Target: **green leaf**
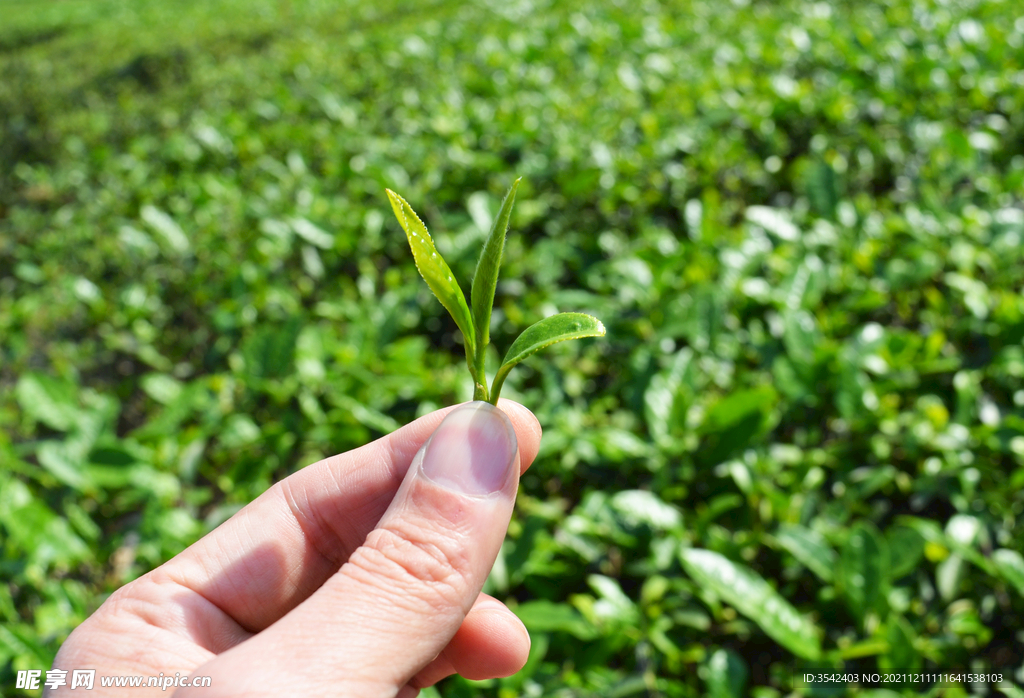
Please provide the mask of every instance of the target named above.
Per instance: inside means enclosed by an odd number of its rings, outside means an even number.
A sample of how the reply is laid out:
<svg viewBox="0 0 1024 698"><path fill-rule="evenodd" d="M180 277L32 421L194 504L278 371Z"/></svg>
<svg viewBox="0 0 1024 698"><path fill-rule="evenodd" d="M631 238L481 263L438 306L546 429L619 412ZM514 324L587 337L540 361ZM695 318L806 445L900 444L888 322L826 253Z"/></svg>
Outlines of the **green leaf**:
<svg viewBox="0 0 1024 698"><path fill-rule="evenodd" d="M594 638L597 634L595 629L587 620L568 604L562 603L555 603L545 600L537 600L522 604L515 609L515 613L531 632L545 633L552 632L564 632L580 640L586 641Z"/></svg>
<svg viewBox="0 0 1024 698"><path fill-rule="evenodd" d="M1024 690L1014 685L1008 681L1002 681L994 687L996 688L1009 698L1024 698Z"/></svg>
<svg viewBox="0 0 1024 698"><path fill-rule="evenodd" d="M836 554L821 534L805 527L797 525L782 525L776 533L775 537L779 544L795 558L823 581L831 583L836 563Z"/></svg>
<svg viewBox="0 0 1024 698"><path fill-rule="evenodd" d="M980 531L971 521L972 517L960 515L954 515L949 521L945 532L932 520L909 516L898 517L895 523L908 526L919 532L926 542L938 545L955 553L958 558L969 561L987 574L996 574L994 566L990 559L982 555L973 547L974 543L973 539L969 538Z"/></svg>
<svg viewBox="0 0 1024 698"><path fill-rule="evenodd" d="M1024 557L1019 553L1013 550L1003 548L995 551L992 555L992 559L1001 576L1024 598Z"/></svg>
<svg viewBox="0 0 1024 698"><path fill-rule="evenodd" d="M654 375L644 393L644 415L650 432L656 443L663 448L672 448L678 441L672 438L672 426L682 421L680 403L685 402L679 397L686 375L693 370L693 350L687 347L676 353L667 369Z"/></svg>
<svg viewBox="0 0 1024 698"><path fill-rule="evenodd" d="M891 579L899 579L913 571L917 566L923 556L925 541L918 531L907 526L897 525L887 531L886 538L890 549L891 563Z"/></svg>
<svg viewBox="0 0 1024 698"><path fill-rule="evenodd" d="M616 493L611 497L610 505L628 524L634 526L642 524L649 526L655 530L670 530L676 528L682 524L682 516L677 508L666 503L653 493L645 490L624 490Z"/></svg>
<svg viewBox="0 0 1024 698"><path fill-rule="evenodd" d="M958 596L960 585L966 572L964 558L958 554L952 554L936 566L936 586L943 600L951 601Z"/></svg>
<svg viewBox="0 0 1024 698"><path fill-rule="evenodd" d="M820 634L816 626L801 614L757 573L712 551L687 547L680 552L680 559L688 575L702 587L708 588L758 625L764 632L796 655L809 660L816 660L821 657Z"/></svg>
<svg viewBox="0 0 1024 698"><path fill-rule="evenodd" d="M363 404L350 396L341 394L331 395L331 401L350 413L360 424L378 431L383 434L388 434L398 429L401 425L391 417L377 410Z"/></svg>
<svg viewBox="0 0 1024 698"><path fill-rule="evenodd" d="M626 595L617 581L604 575L592 574L587 577L588 584L596 593L598 598L592 606L593 616L603 621L614 621L631 626L635 626L639 619L639 613L635 603Z"/></svg>
<svg viewBox="0 0 1024 698"><path fill-rule="evenodd" d="M489 342L489 327L495 291L502 259L504 243L517 188L521 178L517 178L513 183L503 201L499 212L494 221L478 262L471 286L472 318L478 341L477 350L480 355Z"/></svg>
<svg viewBox="0 0 1024 698"><path fill-rule="evenodd" d="M496 404L501 387L511 368L538 351L560 341L589 337L604 336L606 331L601 321L592 316L580 313L560 313L537 322L522 332L509 349L495 377L490 394L491 401Z"/></svg>
<svg viewBox="0 0 1024 698"><path fill-rule="evenodd" d="M759 387L735 392L721 399L708 409L701 429L702 433L730 433L733 428L746 423L752 415L757 417L757 423L760 424L773 407L778 398L777 394L771 386L759 386Z"/></svg>
<svg viewBox="0 0 1024 698"><path fill-rule="evenodd" d="M838 582L850 608L857 617L863 621L868 612L873 610L882 611L881 606L886 603L886 596L888 588L890 563L889 549L884 539L874 526L862 521L853 528L843 548L839 566Z"/></svg>
<svg viewBox="0 0 1024 698"><path fill-rule="evenodd" d="M245 372L250 379L278 379L291 375L294 371L294 360L296 340L302 327L297 318L293 318L283 325L273 325L268 323L258 327L253 334L244 339L240 349L245 361Z"/></svg>
<svg viewBox="0 0 1024 698"><path fill-rule="evenodd" d="M468 359L475 355L476 337L472 318L462 290L444 259L437 251L425 225L406 201L388 188L387 193L395 215L407 236L417 268L431 290L453 318L465 337ZM471 373L477 378L476 371L473 362L469 360Z"/></svg>
<svg viewBox="0 0 1024 698"><path fill-rule="evenodd" d="M140 212L141 218L157 233L168 248L180 255L187 253L190 248L190 242L180 226L165 212L151 205L144 205Z"/></svg>
<svg viewBox="0 0 1024 698"><path fill-rule="evenodd" d="M83 469L84 464L67 447L66 443L56 442L44 442L38 449L37 456L39 464L62 483L80 491L88 489L91 484Z"/></svg>
<svg viewBox="0 0 1024 698"><path fill-rule="evenodd" d="M747 666L742 657L733 650L719 648L710 655L704 668L708 695L712 698L740 698L744 695L744 689L749 673Z"/></svg>
<svg viewBox="0 0 1024 698"><path fill-rule="evenodd" d="M814 212L820 216L834 221L839 200L838 185L835 171L829 164L823 161L817 161L808 170L805 176L805 186L808 199Z"/></svg>
<svg viewBox="0 0 1024 698"><path fill-rule="evenodd" d="M143 391L153 399L163 405L167 405L173 402L181 393L183 387L181 383L171 376L165 374L155 373L151 373L143 376L140 380L140 385Z"/></svg>
<svg viewBox="0 0 1024 698"><path fill-rule="evenodd" d="M878 663L879 669L883 671L889 671L911 669L918 669L921 665L921 655L916 651L914 643L916 634L913 628L902 616L892 615L884 632L888 647L888 651L879 656Z"/></svg>
<svg viewBox="0 0 1024 698"><path fill-rule="evenodd" d="M26 415L58 431L67 431L76 424L80 410L77 403L76 389L73 385L59 381L47 375L38 373L27 373L19 379L15 391L19 405Z"/></svg>
<svg viewBox="0 0 1024 698"><path fill-rule="evenodd" d="M707 436L700 453L700 460L709 465L715 465L724 461L732 454L746 447L762 433L769 425L772 411L780 398L773 387L766 385L751 389L737 391L720 400L708 409L699 432Z"/></svg>
<svg viewBox="0 0 1024 698"><path fill-rule="evenodd" d="M650 690L646 676L635 675L627 677L607 688L604 694L609 698L628 698L631 696L646 695L650 695Z"/></svg>
<svg viewBox="0 0 1024 698"><path fill-rule="evenodd" d="M32 627L22 623L15 623L0 625L0 651L9 656L27 658L31 666L49 666L52 662L52 653L38 640L37 634Z"/></svg>
<svg viewBox="0 0 1024 698"><path fill-rule="evenodd" d="M294 232L306 241L313 245L322 249L331 249L334 245L335 241L334 237L305 218L297 217L289 221Z"/></svg>

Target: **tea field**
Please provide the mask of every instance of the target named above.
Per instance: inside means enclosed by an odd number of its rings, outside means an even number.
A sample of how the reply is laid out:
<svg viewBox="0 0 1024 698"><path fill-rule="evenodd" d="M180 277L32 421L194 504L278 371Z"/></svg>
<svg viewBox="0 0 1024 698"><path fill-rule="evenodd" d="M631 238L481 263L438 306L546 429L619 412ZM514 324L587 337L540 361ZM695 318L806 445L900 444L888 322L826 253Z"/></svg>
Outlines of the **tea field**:
<svg viewBox="0 0 1024 698"><path fill-rule="evenodd" d="M0 694L11 695L17 670L48 668L60 643L111 591L173 556L279 479L325 456L361 445L428 411L473 397L458 329L421 281L384 191L391 187L420 212L458 279L470 279L481 242L509 184L522 175L492 321L492 343L503 350L526 325L559 311L590 312L605 321L607 337L560 344L512 372L502 394L533 409L545 430L540 457L523 479L515 517L487 588L518 612L534 638L528 666L514 677L481 683L450 678L423 696L578 697L997 695L1024 696L1024 230L1024 7L1010 0L784 0L361 2L354 0L0 0ZM868 671L952 668L1005 672L1003 684L901 688L808 684L800 678L809 666Z"/></svg>

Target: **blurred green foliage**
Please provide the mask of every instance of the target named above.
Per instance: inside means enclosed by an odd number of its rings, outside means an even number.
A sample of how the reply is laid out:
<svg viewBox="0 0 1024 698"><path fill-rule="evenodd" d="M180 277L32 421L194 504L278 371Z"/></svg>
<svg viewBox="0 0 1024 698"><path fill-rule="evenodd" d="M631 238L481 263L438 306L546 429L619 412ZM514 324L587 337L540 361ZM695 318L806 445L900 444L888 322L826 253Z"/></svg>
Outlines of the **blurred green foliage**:
<svg viewBox="0 0 1024 698"><path fill-rule="evenodd" d="M470 398L455 327L418 278L403 234L389 217L384 187L399 189L420 210L457 277L467 278L503 191L522 173L492 327L496 345L507 346L518 328L558 310L592 311L609 325L606 339L564 344L513 374L504 393L534 409L546 431L540 458L523 480L517 513L488 587L516 608L534 635L530 662L520 675L494 682L445 681L444 696L727 696L836 695L799 682L794 672L810 663L866 670L939 666L1020 671L1024 621L1024 207L1024 13L1011 1L890 0L878 3L735 0L432 3L291 1L3 0L0 46L0 681L7 692L16 670L48 667L61 640L114 589L177 553L277 480L320 457L365 443L431 409ZM958 697L969 689L952 685L930 693Z"/></svg>

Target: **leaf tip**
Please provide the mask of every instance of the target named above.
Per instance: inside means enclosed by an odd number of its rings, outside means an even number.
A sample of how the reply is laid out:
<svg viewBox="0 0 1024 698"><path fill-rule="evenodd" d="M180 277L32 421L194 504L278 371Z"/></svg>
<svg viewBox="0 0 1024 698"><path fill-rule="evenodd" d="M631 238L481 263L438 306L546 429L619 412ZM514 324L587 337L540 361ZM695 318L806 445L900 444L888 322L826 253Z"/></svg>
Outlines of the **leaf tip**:
<svg viewBox="0 0 1024 698"><path fill-rule="evenodd" d="M602 321L595 316L583 313L578 314L582 315L594 323L594 327L588 330L586 335L582 336L597 337L602 337L606 335L606 328Z"/></svg>
<svg viewBox="0 0 1024 698"><path fill-rule="evenodd" d="M403 205L404 201L401 196L389 189L385 189L387 195L393 211L403 228L403 230L406 226L406 218Z"/></svg>

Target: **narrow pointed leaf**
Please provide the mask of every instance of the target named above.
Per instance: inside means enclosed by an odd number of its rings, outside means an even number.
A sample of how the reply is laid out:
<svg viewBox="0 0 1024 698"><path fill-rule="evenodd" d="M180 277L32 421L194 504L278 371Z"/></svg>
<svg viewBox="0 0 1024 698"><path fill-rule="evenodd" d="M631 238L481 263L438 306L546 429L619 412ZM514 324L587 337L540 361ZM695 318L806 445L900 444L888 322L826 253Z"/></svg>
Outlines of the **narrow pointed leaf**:
<svg viewBox="0 0 1024 698"><path fill-rule="evenodd" d="M499 212L494 221L478 262L471 286L471 296L472 316L478 340L478 350L482 351L489 342L489 327L496 285L498 279L504 244L517 188L521 178L515 180L504 199Z"/></svg>
<svg viewBox="0 0 1024 698"><path fill-rule="evenodd" d="M475 333L471 315L463 292L446 262L437 251L425 225L406 201L388 188L387 193L396 216L407 236L417 268L431 290L451 315L462 332L466 341L467 357L473 356L475 349ZM470 369L474 370L470 360Z"/></svg>
<svg viewBox="0 0 1024 698"><path fill-rule="evenodd" d="M805 617L753 570L712 551L694 548L687 548L680 551L680 559L688 575L700 586L709 589L744 615L752 620L767 634L796 655L813 661L821 658L820 635L816 626Z"/></svg>
<svg viewBox="0 0 1024 698"><path fill-rule="evenodd" d="M490 400L496 404L501 387L511 368L538 351L560 341L589 337L604 336L606 331L604 325L595 317L580 313L560 313L540 321L523 331L509 349L495 377L491 391Z"/></svg>

